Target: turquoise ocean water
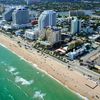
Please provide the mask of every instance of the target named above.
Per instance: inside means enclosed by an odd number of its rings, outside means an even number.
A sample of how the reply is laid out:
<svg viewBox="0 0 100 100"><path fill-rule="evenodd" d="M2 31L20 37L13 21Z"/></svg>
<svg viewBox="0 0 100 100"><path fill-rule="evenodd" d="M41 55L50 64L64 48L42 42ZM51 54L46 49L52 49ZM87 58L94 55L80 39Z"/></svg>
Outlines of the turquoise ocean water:
<svg viewBox="0 0 100 100"><path fill-rule="evenodd" d="M0 47L0 100L82 100L82 99L72 92L64 87L60 84L42 72L38 70L30 64L24 61L24 60L17 56L7 49L1 46Z"/></svg>

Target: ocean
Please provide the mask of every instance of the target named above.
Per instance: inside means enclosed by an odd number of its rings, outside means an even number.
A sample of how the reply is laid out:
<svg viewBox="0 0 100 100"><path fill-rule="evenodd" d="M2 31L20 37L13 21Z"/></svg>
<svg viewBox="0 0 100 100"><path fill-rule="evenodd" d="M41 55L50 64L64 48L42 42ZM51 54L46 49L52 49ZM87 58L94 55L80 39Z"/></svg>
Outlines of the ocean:
<svg viewBox="0 0 100 100"><path fill-rule="evenodd" d="M23 59L19 57L6 48L0 45L0 100L83 100L79 96L74 93L60 84L56 81L41 71L37 69L31 64L27 62Z"/></svg>

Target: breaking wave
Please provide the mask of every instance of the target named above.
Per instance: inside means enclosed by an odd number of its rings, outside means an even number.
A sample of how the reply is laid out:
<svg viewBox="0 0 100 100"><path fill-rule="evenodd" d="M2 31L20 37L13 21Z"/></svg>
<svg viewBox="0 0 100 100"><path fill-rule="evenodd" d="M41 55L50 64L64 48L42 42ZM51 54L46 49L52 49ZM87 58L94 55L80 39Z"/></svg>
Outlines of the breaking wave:
<svg viewBox="0 0 100 100"><path fill-rule="evenodd" d="M19 76L16 76L15 79L16 84L17 83L21 83L21 85L31 85L33 82L33 80L29 80L29 81Z"/></svg>
<svg viewBox="0 0 100 100"><path fill-rule="evenodd" d="M42 93L41 91L36 91L33 96L34 99L43 100L44 100L44 96L46 96L46 93Z"/></svg>

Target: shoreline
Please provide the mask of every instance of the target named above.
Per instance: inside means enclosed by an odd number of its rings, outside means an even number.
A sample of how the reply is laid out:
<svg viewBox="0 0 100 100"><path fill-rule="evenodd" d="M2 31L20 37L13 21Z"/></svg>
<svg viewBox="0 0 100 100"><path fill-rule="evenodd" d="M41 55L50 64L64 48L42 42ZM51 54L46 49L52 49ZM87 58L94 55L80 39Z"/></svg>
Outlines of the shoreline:
<svg viewBox="0 0 100 100"><path fill-rule="evenodd" d="M67 87L67 89L68 89L78 95L78 96L83 95L84 98L83 99L87 100L87 96L90 100L98 100L100 99L91 98L90 95L89 97L87 93L84 94L84 91L82 94L82 89L80 92L79 88L77 91L77 87L78 86L74 87L71 85L73 84L68 82L68 83L65 82L64 84L65 79L64 81L64 79L60 80L62 79L58 79L59 75L54 75L56 76L52 75L52 73L55 74L55 71L53 71L49 68L47 67L46 69L45 66L43 67L40 66L40 64L36 63L34 63L35 61L32 61L35 60L33 57L33 60L31 59L28 59L25 55L24 53L27 53L28 56L28 54L34 56L34 52L33 54L29 52L23 48L22 47L20 48L17 43L9 38L2 35L0 38L1 38L0 41L0 43L7 47L7 49L8 49L14 53L18 56L25 60L26 61L34 65L35 64L37 65L33 67L35 67L51 77L52 78L56 80L58 82L65 87ZM81 76L79 77L85 80L83 81L88 81L84 75L84 77L79 73L75 71L70 71L69 70L63 67L65 66L61 64L59 64L59 61L58 63L57 61L58 64L59 65L63 66L61 67L63 68L59 67L55 66L55 70L56 68L59 69L60 68L61 70L61 72L65 72L64 69L66 69L66 72L67 70L69 74L72 75L73 73L74 72L74 74ZM43 58L44 60L46 59L42 56L40 56L39 53L37 57L39 57L39 56ZM20 54L20 50L21 50L25 51L23 53L21 52ZM73 77L75 76L70 76L69 81L70 81L71 77ZM74 78L71 82L73 82L73 80L76 81L76 79ZM89 93L90 89L88 91L88 87L87 88L86 92L87 92L87 90ZM44 65L43 60L42 62L42 66ZM48 72L48 70L52 72L53 73ZM74 85L78 85L76 83L78 82L74 82L76 84ZM54 60L53 63L55 63L56 63L56 60L55 62ZM19 50L17 52L17 49L21 49ZM98 87L98 91L100 88L100 87ZM79 84L82 85L82 84L83 83ZM79 87L80 89L82 88L80 87ZM86 85L85 88L86 90ZM84 88L83 90L85 91ZM50 59L52 60L54 59ZM50 64L52 65L52 63ZM55 65L56 65L56 64L53 64ZM41 61L41 58L40 59Z"/></svg>
<svg viewBox="0 0 100 100"><path fill-rule="evenodd" d="M1 46L7 49L17 56L21 59L28 63L32 65L32 67L33 67L42 72L57 82L64 87L78 96L84 100L89 100L89 99L83 96L77 92L76 92L68 87L69 86L66 86L60 82L60 81L53 77L45 71L39 68L38 65L31 63L33 62L28 61L21 56L17 54L13 51L12 51L4 45L0 43Z"/></svg>

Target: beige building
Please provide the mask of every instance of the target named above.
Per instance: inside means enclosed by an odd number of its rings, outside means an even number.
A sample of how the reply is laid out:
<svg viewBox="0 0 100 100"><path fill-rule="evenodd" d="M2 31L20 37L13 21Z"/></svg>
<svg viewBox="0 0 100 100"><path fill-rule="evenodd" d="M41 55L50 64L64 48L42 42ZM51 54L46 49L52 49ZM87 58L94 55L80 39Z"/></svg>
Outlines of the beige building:
<svg viewBox="0 0 100 100"><path fill-rule="evenodd" d="M46 37L48 42L52 45L61 41L61 31L58 29L50 29L50 28L46 30Z"/></svg>

